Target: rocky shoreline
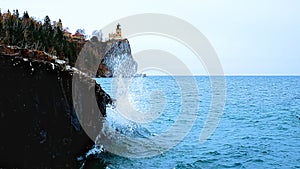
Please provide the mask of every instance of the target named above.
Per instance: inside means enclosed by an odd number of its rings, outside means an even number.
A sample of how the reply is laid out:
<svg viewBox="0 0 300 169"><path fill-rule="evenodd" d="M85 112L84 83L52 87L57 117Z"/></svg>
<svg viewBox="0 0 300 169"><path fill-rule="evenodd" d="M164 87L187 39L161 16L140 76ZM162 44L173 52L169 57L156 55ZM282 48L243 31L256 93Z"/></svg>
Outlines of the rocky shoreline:
<svg viewBox="0 0 300 169"><path fill-rule="evenodd" d="M76 113L74 109L74 105L72 97L72 76L80 76L82 90L93 90L88 92L95 93L96 98L100 112L105 116L106 104L111 102L110 96L103 91L100 85L96 84L94 80L88 76L74 68L70 67L67 63L52 56L44 52L17 48L0 45L0 91L1 95L0 100L0 131L2 134L0 141L0 167L29 168L78 168L80 164L77 159L91 149L94 143L80 126L86 124L80 124ZM91 117L99 116L94 113L98 111L91 108L86 108ZM81 96L83 103L85 98L90 96Z"/></svg>

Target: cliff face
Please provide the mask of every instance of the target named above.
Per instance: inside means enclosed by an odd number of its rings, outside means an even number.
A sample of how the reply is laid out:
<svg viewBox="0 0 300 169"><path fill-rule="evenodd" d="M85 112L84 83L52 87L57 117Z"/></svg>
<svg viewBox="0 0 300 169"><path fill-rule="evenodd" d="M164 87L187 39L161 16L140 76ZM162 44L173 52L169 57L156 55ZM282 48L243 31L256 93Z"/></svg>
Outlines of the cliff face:
<svg viewBox="0 0 300 169"><path fill-rule="evenodd" d="M101 62L101 65L105 65L110 72L111 72L110 76L114 76L114 77L118 76L127 77L133 76L136 73L137 69L137 64L134 60L131 54L131 50L129 42L126 38L123 40L113 41L111 45L111 47L105 54ZM102 74L101 74L97 76L106 76Z"/></svg>
<svg viewBox="0 0 300 169"><path fill-rule="evenodd" d="M130 45L127 39L121 40L113 40L105 42L89 41L85 44L80 53L77 59L75 67L84 72L88 74L92 77L115 77L120 75L123 76L132 76L136 73L137 69L137 64L132 57Z"/></svg>
<svg viewBox="0 0 300 169"><path fill-rule="evenodd" d="M26 51L24 55L21 50L9 51L6 47L0 46L0 91L1 95L0 100L0 132L2 135L0 141L0 167L35 168L78 168L80 165L76 158L83 155L95 144L83 130L80 124L75 111L72 96L72 77L78 73L64 65L57 63L29 57L32 52ZM93 79L82 76L81 86L86 90L94 90L89 92L96 92L97 102L102 114L105 114L105 110L106 104L110 102L110 98ZM95 118L95 112L99 111L87 108L87 111L92 113L89 118ZM82 96L82 102L84 98L90 96Z"/></svg>

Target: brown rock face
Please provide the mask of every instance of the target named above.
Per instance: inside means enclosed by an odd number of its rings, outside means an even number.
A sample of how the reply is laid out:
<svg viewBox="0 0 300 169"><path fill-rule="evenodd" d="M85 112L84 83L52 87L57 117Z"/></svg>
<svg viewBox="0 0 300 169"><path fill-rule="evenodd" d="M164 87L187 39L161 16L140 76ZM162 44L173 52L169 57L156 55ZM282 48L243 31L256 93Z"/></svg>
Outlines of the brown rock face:
<svg viewBox="0 0 300 169"><path fill-rule="evenodd" d="M76 68L92 77L112 77L117 75L118 70L124 71L124 76L132 76L136 73L137 69L137 64L134 60L131 54L131 50L129 42L127 39L123 39L119 40L112 40L104 42L92 41L88 41L83 47L80 52L75 65ZM128 65L128 68L125 67Z"/></svg>

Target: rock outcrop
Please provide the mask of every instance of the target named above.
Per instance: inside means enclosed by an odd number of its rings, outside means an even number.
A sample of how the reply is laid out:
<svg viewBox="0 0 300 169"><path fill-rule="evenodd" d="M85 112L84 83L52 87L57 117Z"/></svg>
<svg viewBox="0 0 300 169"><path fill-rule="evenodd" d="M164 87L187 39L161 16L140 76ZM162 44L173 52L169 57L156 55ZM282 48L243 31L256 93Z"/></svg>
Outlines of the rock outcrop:
<svg viewBox="0 0 300 169"><path fill-rule="evenodd" d="M127 39L122 39L120 40L112 40L104 42L92 41L88 41L83 47L78 57L76 62L75 67L79 69L79 70L88 74L92 77L109 77L124 76L128 77L132 76L136 73L137 69L137 62L133 59L129 42Z"/></svg>
<svg viewBox="0 0 300 169"><path fill-rule="evenodd" d="M100 65L105 65L110 72L111 72L110 76L112 76L117 77L115 76L129 77L133 76L136 73L137 69L137 64L134 60L131 53L131 50L129 42L127 39L123 39L125 40L117 40L112 42L111 45L110 49L106 52L102 60ZM96 75L104 77L107 75L105 74L98 74Z"/></svg>
<svg viewBox="0 0 300 169"><path fill-rule="evenodd" d="M94 80L84 75L67 65L63 62L55 59L42 52L8 48L0 45L0 91L1 95L0 100L0 131L1 135L0 144L0 167L17 168L77 168L81 166L77 159L91 149L94 143L82 128L75 111L72 96L72 77L76 75L81 77L82 90L86 90L95 94L99 108L102 114L105 115L106 104L111 102L109 97ZM96 119L100 122L99 115L94 113L100 111L97 110L87 108L91 119ZM82 101L88 96L82 95Z"/></svg>

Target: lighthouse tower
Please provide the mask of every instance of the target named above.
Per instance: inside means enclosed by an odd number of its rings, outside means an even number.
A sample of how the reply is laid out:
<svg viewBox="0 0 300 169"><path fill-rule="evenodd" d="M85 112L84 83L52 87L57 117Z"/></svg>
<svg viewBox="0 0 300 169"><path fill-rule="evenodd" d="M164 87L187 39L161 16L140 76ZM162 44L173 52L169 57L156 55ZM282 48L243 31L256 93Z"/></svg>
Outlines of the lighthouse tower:
<svg viewBox="0 0 300 169"><path fill-rule="evenodd" d="M114 33L110 33L109 36L109 40L118 40L122 39L122 34L120 26L121 27L120 23L119 25L118 23L116 30L116 32Z"/></svg>
<svg viewBox="0 0 300 169"><path fill-rule="evenodd" d="M120 29L121 25L118 23L116 30L115 39L122 39L122 38L121 27Z"/></svg>

